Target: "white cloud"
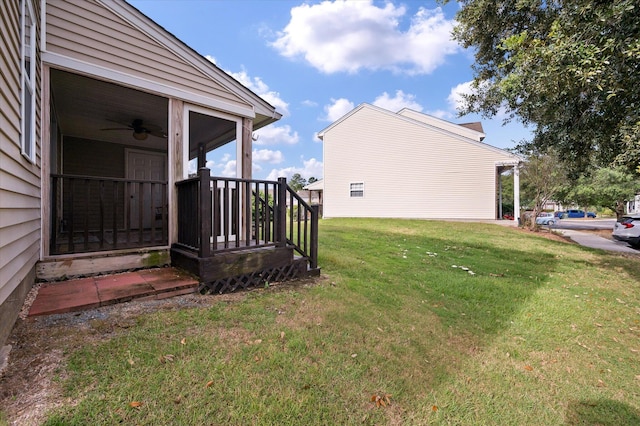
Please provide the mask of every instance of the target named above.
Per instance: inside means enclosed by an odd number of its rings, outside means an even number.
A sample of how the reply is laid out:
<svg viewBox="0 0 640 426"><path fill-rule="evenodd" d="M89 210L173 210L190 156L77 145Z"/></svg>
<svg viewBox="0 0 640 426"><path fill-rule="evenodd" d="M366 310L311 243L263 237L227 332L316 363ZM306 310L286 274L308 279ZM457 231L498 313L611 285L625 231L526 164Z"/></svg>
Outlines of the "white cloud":
<svg viewBox="0 0 640 426"><path fill-rule="evenodd" d="M451 109L457 112L461 110L464 103L463 95L473 93L472 82L468 81L463 83L459 84L451 89L449 96L447 97L447 101Z"/></svg>
<svg viewBox="0 0 640 426"><path fill-rule="evenodd" d="M472 81L467 81L456 86L452 88L450 93L447 98L450 108L458 113L462 110L465 102L462 95L474 93L474 89L472 86ZM497 110L495 117L501 120L508 117L506 102Z"/></svg>
<svg viewBox="0 0 640 426"><path fill-rule="evenodd" d="M259 77L250 77L245 70L236 73L228 71L225 71L245 86L276 108L276 110L284 116L289 116L288 103L283 100L278 92L269 89L269 86Z"/></svg>
<svg viewBox="0 0 640 426"><path fill-rule="evenodd" d="M299 142L299 136L297 131L293 131L289 125L277 126L272 124L261 129L256 132L258 139L252 143L255 145L268 145L285 144L292 145Z"/></svg>
<svg viewBox="0 0 640 426"><path fill-rule="evenodd" d="M252 158L254 162L264 162L272 164L277 164L281 163L284 159L284 157L281 151L276 151L265 149L259 150L253 150L252 154Z"/></svg>
<svg viewBox="0 0 640 426"><path fill-rule="evenodd" d="M455 22L446 19L440 8L431 9L420 8L411 19L409 28L403 32L399 27L401 18L405 17L407 8L387 2L383 7L375 6L373 0L350 1L348 0L324 1L314 5L304 4L291 9L291 19L271 45L282 55L291 58L302 57L314 67L327 74L342 72L355 73L362 69L378 70L383 69L411 75L430 73L445 61L446 56L458 52L460 46L449 37Z"/></svg>
<svg viewBox="0 0 640 426"><path fill-rule="evenodd" d="M268 180L276 180L280 177L285 177L289 180L295 173L299 173L304 178L308 180L311 176L321 180L323 173L323 163L313 158L307 160L303 160L303 167L293 167L295 166L279 169L273 169L266 178Z"/></svg>
<svg viewBox="0 0 640 426"><path fill-rule="evenodd" d="M236 160L231 160L226 163L223 168L220 174L224 177L236 177Z"/></svg>
<svg viewBox="0 0 640 426"><path fill-rule="evenodd" d="M310 107L314 107L318 105L317 102L310 100L303 100L302 103L303 106Z"/></svg>
<svg viewBox="0 0 640 426"><path fill-rule="evenodd" d="M326 114L325 121L333 122L340 118L352 110L353 110L354 106L353 102L349 101L350 100L343 98L338 99L331 99L332 103L324 107Z"/></svg>
<svg viewBox="0 0 640 426"><path fill-rule="evenodd" d="M405 108L420 112L423 110L423 107L415 101L415 95L410 94L406 94L401 90L397 90L394 97L390 97L387 92L384 92L374 100L373 105L375 105L393 112L397 112Z"/></svg>
<svg viewBox="0 0 640 426"><path fill-rule="evenodd" d="M248 88L273 106L284 116L289 116L288 103L283 100L278 92L269 89L269 86L259 77L252 77L244 70L236 73L229 70L223 70L228 74L237 80L243 85ZM216 58L210 55L206 55L205 58L211 62L217 65Z"/></svg>
<svg viewBox="0 0 640 426"><path fill-rule="evenodd" d="M454 114L449 111L442 110L437 110L425 112L429 115L442 119L446 120L450 120L454 118L455 116Z"/></svg>

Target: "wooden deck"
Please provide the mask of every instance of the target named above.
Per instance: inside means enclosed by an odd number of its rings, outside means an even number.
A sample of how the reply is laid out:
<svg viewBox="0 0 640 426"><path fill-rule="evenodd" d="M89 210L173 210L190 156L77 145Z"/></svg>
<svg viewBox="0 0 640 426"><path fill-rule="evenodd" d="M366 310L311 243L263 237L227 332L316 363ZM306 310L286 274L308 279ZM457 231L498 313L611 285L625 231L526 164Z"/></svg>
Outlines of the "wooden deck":
<svg viewBox="0 0 640 426"><path fill-rule="evenodd" d="M171 263L198 276L201 281L201 292L224 292L272 281L278 281L319 273L317 262L318 232L318 206L310 206L289 188L284 178L274 181L267 181L211 177L208 169L202 168L195 177L177 183L178 193L178 239L171 249Z"/></svg>

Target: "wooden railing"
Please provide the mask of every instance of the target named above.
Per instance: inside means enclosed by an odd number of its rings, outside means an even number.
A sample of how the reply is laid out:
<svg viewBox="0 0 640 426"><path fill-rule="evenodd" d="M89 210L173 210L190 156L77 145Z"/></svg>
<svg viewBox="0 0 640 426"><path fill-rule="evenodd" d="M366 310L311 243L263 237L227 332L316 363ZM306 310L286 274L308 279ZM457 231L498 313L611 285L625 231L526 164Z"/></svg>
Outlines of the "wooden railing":
<svg viewBox="0 0 640 426"><path fill-rule="evenodd" d="M51 255L168 245L168 235L167 182L116 178L51 174L51 228L50 251Z"/></svg>
<svg viewBox="0 0 640 426"><path fill-rule="evenodd" d="M288 208L287 220L280 220L286 225L286 239L287 243L293 245L294 249L301 255L309 259L311 269L317 268L318 226L319 211L317 205L310 206L297 194L287 185L285 178L279 178L279 187L282 192L280 198L285 200L285 204Z"/></svg>
<svg viewBox="0 0 640 426"><path fill-rule="evenodd" d="M310 207L288 186L285 178L278 181L240 179L236 178L211 177L209 169L201 169L196 177L176 183L178 191L178 238L177 245L198 252L199 257L208 257L218 252L230 251L250 247L283 246L290 244L301 255L308 258L311 268L317 268L318 218L317 206Z"/></svg>

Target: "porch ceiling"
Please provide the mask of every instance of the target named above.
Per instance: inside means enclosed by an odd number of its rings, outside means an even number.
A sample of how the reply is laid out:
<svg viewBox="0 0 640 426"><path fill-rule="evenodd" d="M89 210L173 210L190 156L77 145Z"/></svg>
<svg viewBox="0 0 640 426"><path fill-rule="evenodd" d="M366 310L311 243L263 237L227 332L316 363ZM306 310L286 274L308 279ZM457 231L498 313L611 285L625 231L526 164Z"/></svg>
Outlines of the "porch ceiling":
<svg viewBox="0 0 640 426"><path fill-rule="evenodd" d="M145 140L134 139L133 130L127 127L135 120L142 120L144 126L149 126L164 133L168 132L168 98L148 93L127 87L56 69L51 69L51 84L52 98L60 131L65 136L161 150L167 150L167 139L149 134ZM198 114L192 114L190 118L190 157L195 158L198 144L205 143L208 151L235 139L235 122Z"/></svg>
<svg viewBox="0 0 640 426"><path fill-rule="evenodd" d="M147 139L141 141L133 138L133 130L126 128L136 119L143 119L143 125L156 126L163 131L167 132L168 114L168 100L162 97L106 82L59 70L51 70L51 84L52 96L59 128L63 135L86 139L158 149L166 149L166 138L149 135ZM102 130L117 128L124 130Z"/></svg>

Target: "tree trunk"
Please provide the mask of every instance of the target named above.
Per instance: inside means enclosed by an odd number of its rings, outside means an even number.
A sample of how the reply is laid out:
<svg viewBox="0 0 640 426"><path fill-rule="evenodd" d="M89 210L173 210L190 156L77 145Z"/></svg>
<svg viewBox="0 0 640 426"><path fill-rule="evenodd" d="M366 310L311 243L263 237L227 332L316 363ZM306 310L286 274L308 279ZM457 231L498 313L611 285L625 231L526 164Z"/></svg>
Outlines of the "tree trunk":
<svg viewBox="0 0 640 426"><path fill-rule="evenodd" d="M616 202L615 211L616 215L616 219L619 221L624 214L624 201L619 200L617 201Z"/></svg>

